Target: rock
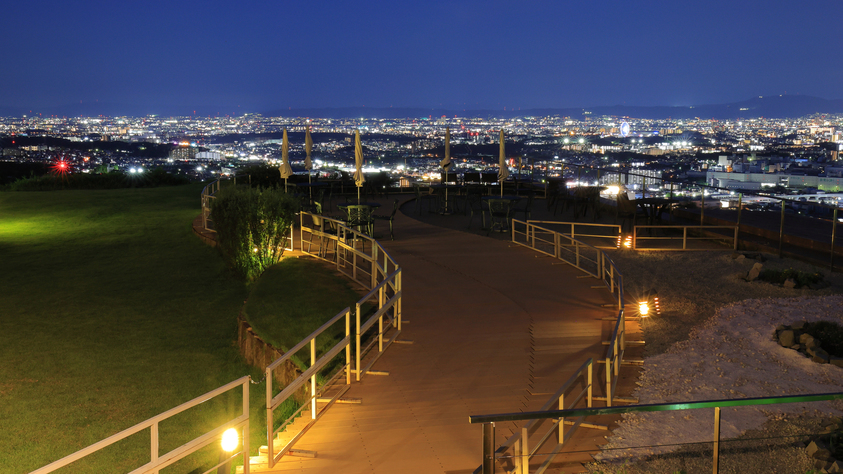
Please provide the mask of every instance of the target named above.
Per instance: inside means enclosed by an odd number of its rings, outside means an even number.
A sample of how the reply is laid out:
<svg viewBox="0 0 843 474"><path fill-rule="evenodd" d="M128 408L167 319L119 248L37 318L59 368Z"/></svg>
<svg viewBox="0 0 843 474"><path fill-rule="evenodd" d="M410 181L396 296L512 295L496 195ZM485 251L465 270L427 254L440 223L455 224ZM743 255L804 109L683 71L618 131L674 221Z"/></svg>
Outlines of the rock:
<svg viewBox="0 0 843 474"><path fill-rule="evenodd" d="M790 345L790 349L792 349L798 351L802 350L803 348L803 346L799 344L795 344L791 346Z"/></svg>
<svg viewBox="0 0 843 474"><path fill-rule="evenodd" d="M829 354L824 350L820 348L816 348L818 349L814 349L812 361L819 363L824 364L829 362Z"/></svg>
<svg viewBox="0 0 843 474"><path fill-rule="evenodd" d="M808 323L805 321L800 321L791 325L791 329L802 331Z"/></svg>
<svg viewBox="0 0 843 474"><path fill-rule="evenodd" d="M804 333L806 334L801 334L799 337L799 343L803 344L807 347L814 339L810 334Z"/></svg>
<svg viewBox="0 0 843 474"><path fill-rule="evenodd" d="M789 327L785 325L778 325L776 329L776 333L780 333L782 331L789 329Z"/></svg>
<svg viewBox="0 0 843 474"><path fill-rule="evenodd" d="M793 330L784 330L778 335L779 344L784 347L789 347L793 345L795 341L795 335Z"/></svg>
<svg viewBox="0 0 843 474"><path fill-rule="evenodd" d="M793 279L789 278L784 282L782 286L785 288L792 289L796 288L796 283Z"/></svg>
<svg viewBox="0 0 843 474"><path fill-rule="evenodd" d="M813 338L806 342L806 348L811 349L817 349L821 347L821 342L819 339Z"/></svg>
<svg viewBox="0 0 843 474"><path fill-rule="evenodd" d="M747 258L744 255L740 254L734 259L736 260L740 262L741 261L743 261Z"/></svg>
<svg viewBox="0 0 843 474"><path fill-rule="evenodd" d="M843 464L839 461L835 461L831 463L831 465L826 468L829 473L839 473L843 472Z"/></svg>
<svg viewBox="0 0 843 474"><path fill-rule="evenodd" d="M835 356L831 356L829 362L833 365L837 366L838 367L843 367L843 358Z"/></svg>
<svg viewBox="0 0 843 474"><path fill-rule="evenodd" d="M818 451L826 448L826 447L822 442L817 440L813 440L808 444L807 449L806 447L808 456L813 457L814 453Z"/></svg>
<svg viewBox="0 0 843 474"><path fill-rule="evenodd" d="M759 263L755 263L752 268L748 273L747 278L746 276L747 281L753 281L758 278L763 268L763 264Z"/></svg>

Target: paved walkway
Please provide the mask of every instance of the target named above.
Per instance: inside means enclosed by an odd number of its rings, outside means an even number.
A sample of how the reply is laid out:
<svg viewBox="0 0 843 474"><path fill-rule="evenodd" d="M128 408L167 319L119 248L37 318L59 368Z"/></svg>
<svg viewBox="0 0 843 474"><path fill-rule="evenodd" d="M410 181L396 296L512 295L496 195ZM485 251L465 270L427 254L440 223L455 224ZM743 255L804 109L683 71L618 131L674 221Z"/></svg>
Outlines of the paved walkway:
<svg viewBox="0 0 843 474"><path fill-rule="evenodd" d="M567 265L551 265L551 260L507 242L423 223L400 212L395 217L396 241L380 240L403 269L405 327L401 338L415 343L392 345L372 369L390 372L388 376L368 375L359 383L354 383L346 396L363 399L360 405L336 405L296 444L297 449L318 451L317 459L286 457L271 472L300 471L316 473L470 473L480 464L480 425L468 424L469 415L515 412L538 409L589 356L598 359L606 353L601 341L609 337L610 323L600 320L615 313L600 306L615 301L607 289L592 288L600 283ZM607 432L581 428L570 450L593 450ZM587 454L559 456L552 472L579 472L580 462L590 460ZM497 425L497 445L508 437L514 424ZM595 366L595 396L603 396L601 368ZM627 383L634 379L633 369L628 369Z"/></svg>

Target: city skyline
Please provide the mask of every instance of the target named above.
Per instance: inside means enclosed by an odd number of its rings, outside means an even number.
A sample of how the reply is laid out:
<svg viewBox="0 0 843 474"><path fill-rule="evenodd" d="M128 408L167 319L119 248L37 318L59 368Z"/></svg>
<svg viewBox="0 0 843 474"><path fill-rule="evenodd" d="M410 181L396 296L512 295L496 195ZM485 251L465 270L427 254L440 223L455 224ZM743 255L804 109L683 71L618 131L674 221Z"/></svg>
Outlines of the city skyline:
<svg viewBox="0 0 843 474"><path fill-rule="evenodd" d="M797 10L788 2L711 2L681 5L657 1L635 4L607 2L572 5L550 2L430 2L419 6L376 1L358 5L328 3L232 4L218 2L119 4L92 2L76 5L47 0L7 6L8 18L16 18L0 32L4 43L3 62L12 73L0 77L0 108L23 111L102 104L125 109L126 115L184 113L227 115L272 110L344 107L413 107L452 110L487 110L613 106L680 106L730 103L768 95L802 95L841 100L843 65L836 61L843 49L837 33L826 19L843 12L840 3L819 1L801 3Z"/></svg>

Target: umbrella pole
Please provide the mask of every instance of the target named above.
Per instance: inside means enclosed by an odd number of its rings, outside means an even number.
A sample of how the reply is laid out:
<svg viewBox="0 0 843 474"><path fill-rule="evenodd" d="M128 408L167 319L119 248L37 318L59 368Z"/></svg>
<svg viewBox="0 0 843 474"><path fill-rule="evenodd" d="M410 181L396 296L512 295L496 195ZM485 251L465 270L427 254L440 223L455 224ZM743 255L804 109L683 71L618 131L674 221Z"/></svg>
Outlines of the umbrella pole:
<svg viewBox="0 0 843 474"><path fill-rule="evenodd" d="M285 178L285 193L289 192L288 191L287 186L288 178Z"/></svg>
<svg viewBox="0 0 843 474"><path fill-rule="evenodd" d="M312 184L311 181L311 172L312 171L308 170L308 183L309 185ZM311 203L312 201L312 188L313 187L309 186L309 192Z"/></svg>
<svg viewBox="0 0 843 474"><path fill-rule="evenodd" d="M360 186L358 186L357 189L358 193L357 194L357 203L359 206L360 202Z"/></svg>
<svg viewBox="0 0 843 474"><path fill-rule="evenodd" d="M447 185L448 179L448 172L446 167L445 180L445 194L444 213L449 215L450 211L448 205L449 205L448 196L448 189Z"/></svg>

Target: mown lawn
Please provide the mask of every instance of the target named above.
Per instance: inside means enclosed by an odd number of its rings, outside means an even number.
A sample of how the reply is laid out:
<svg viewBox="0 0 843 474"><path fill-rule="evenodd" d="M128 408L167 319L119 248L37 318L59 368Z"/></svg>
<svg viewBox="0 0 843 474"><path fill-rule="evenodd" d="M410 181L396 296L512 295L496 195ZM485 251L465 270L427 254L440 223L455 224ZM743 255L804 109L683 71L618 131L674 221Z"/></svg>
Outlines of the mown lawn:
<svg viewBox="0 0 843 474"><path fill-rule="evenodd" d="M165 188L98 191L0 192L0 395L0 464L2 472L21 473L30 471L237 378L250 373L261 377L243 363L236 350L236 316L248 293L245 284L227 276L217 252L192 235L191 222L198 213L201 184ZM67 472L120 472L148 461L148 432L143 432L129 442ZM162 452L192 438L223 412L235 412L239 402L236 396L216 402L215 410L179 418L162 427ZM262 441L261 411L263 387L252 385L252 429L254 450ZM181 464L184 473L198 468L201 462ZM135 455L139 460L121 464L118 460Z"/></svg>

